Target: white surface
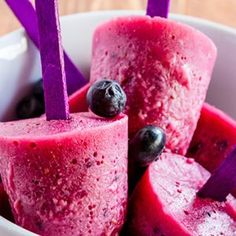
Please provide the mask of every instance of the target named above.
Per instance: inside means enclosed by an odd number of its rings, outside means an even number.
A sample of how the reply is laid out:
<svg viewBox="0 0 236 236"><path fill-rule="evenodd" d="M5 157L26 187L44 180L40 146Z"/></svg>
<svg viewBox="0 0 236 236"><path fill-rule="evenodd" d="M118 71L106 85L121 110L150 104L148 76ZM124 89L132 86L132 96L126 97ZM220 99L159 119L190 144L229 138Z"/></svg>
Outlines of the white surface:
<svg viewBox="0 0 236 236"><path fill-rule="evenodd" d="M0 87L0 120L4 120L12 116L14 113L16 102L25 94L28 89L30 84L41 76L41 70L39 62L39 56L37 51L30 41L26 40L23 30L21 30L0 38L0 76L1 80ZM218 57L213 77L208 94L207 100L212 104L222 109L236 119L236 109L234 105L234 97L236 89L236 67L234 58L236 54L236 30L207 21L185 16L171 15L171 18L186 23L199 29L208 35L215 43L218 49ZM91 53L91 43L93 31L98 24L111 18L117 16L133 14L143 14L145 13L134 11L112 11L108 12L100 12L86 13L68 16L63 18L62 23L63 40L64 46L71 57L88 79L89 74L89 65ZM19 227L8 222L0 217L0 236L25 236L36 235L31 233L27 233Z"/></svg>
<svg viewBox="0 0 236 236"><path fill-rule="evenodd" d="M37 236L37 234L32 233L20 227L15 224L12 223L2 217L0 217L0 235L3 236Z"/></svg>

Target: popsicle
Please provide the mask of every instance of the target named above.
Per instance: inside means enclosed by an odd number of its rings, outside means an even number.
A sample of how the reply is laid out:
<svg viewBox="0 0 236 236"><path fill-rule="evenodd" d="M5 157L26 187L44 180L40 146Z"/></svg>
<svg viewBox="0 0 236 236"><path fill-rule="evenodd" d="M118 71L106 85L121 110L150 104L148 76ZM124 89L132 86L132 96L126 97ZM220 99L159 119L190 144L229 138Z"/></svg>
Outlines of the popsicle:
<svg viewBox="0 0 236 236"><path fill-rule="evenodd" d="M126 235L137 235L141 236L152 235L203 235L236 235L236 213L231 202L231 196L228 197L228 201L222 203L208 199L202 199L197 197L196 193L206 181L209 177L209 172L207 171L192 159L188 159L182 156L168 153L164 153L157 162L154 162L145 173L141 180L138 184L133 194L130 202L129 217L129 233Z"/></svg>
<svg viewBox="0 0 236 236"><path fill-rule="evenodd" d="M198 162L204 167L211 172L215 170L222 162L226 157L229 152L236 143L236 123L233 119L223 112L215 107L205 103L201 111L201 115L187 154L187 156L194 158Z"/></svg>
<svg viewBox="0 0 236 236"><path fill-rule="evenodd" d="M31 120L5 123L0 124L0 166L4 187L9 196L15 219L18 224L41 235L77 235L82 234L101 235L102 233L110 235L114 231L119 231L124 221L126 203L127 199L127 119L124 115L111 120L98 118L88 113L72 115L69 121L45 121L45 118L36 118Z"/></svg>
<svg viewBox="0 0 236 236"><path fill-rule="evenodd" d="M47 121L45 117L4 123L0 123L0 171L4 187L8 195L15 220L17 224L43 236L92 235L115 235L124 224L127 200L127 150L128 140L127 117L121 114L112 119L99 118L91 113L85 113L69 114L65 80L63 53L60 41L57 1L36 0L36 6L38 18L40 38L40 49L43 74Z"/></svg>
<svg viewBox="0 0 236 236"><path fill-rule="evenodd" d="M96 29L94 34L93 41L91 75L91 83L104 78L117 80L121 84L127 95L127 104L125 112L129 117L129 135L131 136L144 126L150 124L156 125L164 129L167 135L167 148L176 153L185 154L189 145L199 117L201 108L205 98L216 56L216 48L212 41L206 36L200 32L188 26L173 21L158 17L140 16L130 16L117 18L103 24Z"/></svg>
<svg viewBox="0 0 236 236"><path fill-rule="evenodd" d="M8 5L17 18L24 28L27 33L29 37L35 45L35 46L39 48L39 40L38 36L39 34L38 29L37 16L35 12L34 8L32 4L29 0L5 0ZM87 82L87 81L82 74L76 67L75 65L66 53L64 50L65 69L66 71L67 82L67 86L68 94L70 95L76 91L84 86Z"/></svg>

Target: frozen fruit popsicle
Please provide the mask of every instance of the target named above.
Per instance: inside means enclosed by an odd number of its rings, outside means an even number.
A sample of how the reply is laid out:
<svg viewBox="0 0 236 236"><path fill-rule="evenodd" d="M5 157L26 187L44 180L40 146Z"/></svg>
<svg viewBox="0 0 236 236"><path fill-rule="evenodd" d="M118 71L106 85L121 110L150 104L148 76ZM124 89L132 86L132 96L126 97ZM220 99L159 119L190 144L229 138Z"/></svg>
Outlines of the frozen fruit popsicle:
<svg viewBox="0 0 236 236"><path fill-rule="evenodd" d="M41 235L100 235L104 234L109 235L114 231L119 231L124 221L126 203L127 199L127 118L122 115L114 119L108 120L95 117L89 113L74 114L69 121L45 121L45 117L0 124L0 169L5 189L8 193L16 222L20 225Z"/></svg>
<svg viewBox="0 0 236 236"><path fill-rule="evenodd" d="M146 16L131 16L114 19L98 27L94 33L93 44L91 75L91 82L106 78L113 79L119 81L126 93L127 97L127 104L125 112L129 117L129 134L131 136L144 126L150 124L156 125L164 129L167 135L167 148L178 153L185 154L188 147L197 123L209 83L216 56L216 48L211 40L197 30L190 27L173 21L158 17L153 18Z"/></svg>
<svg viewBox="0 0 236 236"><path fill-rule="evenodd" d="M231 118L220 110L208 104L204 104L202 109L200 118L188 151L187 156L194 158L198 162L204 167L211 172L215 170L222 162L224 160L234 144L236 143L236 122Z"/></svg>
<svg viewBox="0 0 236 236"><path fill-rule="evenodd" d="M128 140L127 117L121 114L111 120L100 118L90 113L81 113L70 115L68 109L68 99L66 90L63 54L60 38L57 5L57 1L36 0L36 5L39 27L40 49L43 73L46 114L47 121L44 117L0 124L0 171L4 187L8 195L15 219L18 224L43 236L94 235L114 235L118 232L124 223L127 199L127 150Z"/></svg>
<svg viewBox="0 0 236 236"><path fill-rule="evenodd" d="M145 173L135 190L131 199L130 216L129 235L137 235L141 236L152 235L187 235L191 236L208 235L235 235L236 231L236 214L230 201L231 197L228 198L228 202L221 203L207 199L202 199L197 197L196 193L206 181L210 174L202 167L191 159L191 160L179 155L164 153L158 161L153 163Z"/></svg>

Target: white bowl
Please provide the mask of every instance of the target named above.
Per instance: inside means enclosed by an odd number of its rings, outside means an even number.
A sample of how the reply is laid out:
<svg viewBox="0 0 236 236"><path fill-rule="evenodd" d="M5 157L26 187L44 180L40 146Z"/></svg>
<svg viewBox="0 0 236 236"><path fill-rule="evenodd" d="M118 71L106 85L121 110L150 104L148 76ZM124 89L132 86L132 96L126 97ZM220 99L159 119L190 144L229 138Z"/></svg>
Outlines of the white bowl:
<svg viewBox="0 0 236 236"><path fill-rule="evenodd" d="M41 68L39 62L39 55L37 50L27 38L23 30L20 30L0 38L0 76L1 80L0 85L0 120L10 119L14 114L16 102L25 95L31 83L41 77ZM236 89L236 68L235 64L236 46L236 30L211 22L191 17L176 15L171 15L171 18L181 22L186 23L200 30L209 36L215 43L218 49L218 57L212 80L208 94L207 100L210 104L215 105L223 110L236 119L236 109L234 105L234 97ZM62 30L64 47L76 64L87 78L89 77L89 72L91 52L91 42L94 29L99 24L111 18L118 16L134 14L144 14L144 12L136 11L107 11L105 12L99 12L85 13L67 16L62 18ZM30 236L35 235L11 223L0 217L0 235L7 236Z"/></svg>

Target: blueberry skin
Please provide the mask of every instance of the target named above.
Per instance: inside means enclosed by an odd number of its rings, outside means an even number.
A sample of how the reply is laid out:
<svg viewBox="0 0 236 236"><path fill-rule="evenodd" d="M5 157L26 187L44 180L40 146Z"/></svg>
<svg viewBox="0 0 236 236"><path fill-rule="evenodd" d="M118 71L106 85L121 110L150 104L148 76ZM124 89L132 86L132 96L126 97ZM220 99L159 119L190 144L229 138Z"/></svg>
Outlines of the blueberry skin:
<svg viewBox="0 0 236 236"><path fill-rule="evenodd" d="M165 146L166 142L166 136L164 131L160 128L153 125L148 125L138 131L129 144L129 157L133 159L132 162L134 162L136 166L142 167L146 167L154 161L156 161L161 154Z"/></svg>
<svg viewBox="0 0 236 236"><path fill-rule="evenodd" d="M19 119L24 119L38 117L45 113L44 96L43 84L43 80L41 78L40 80L36 82L33 86L31 93L25 97L17 104L16 111L16 117Z"/></svg>
<svg viewBox="0 0 236 236"><path fill-rule="evenodd" d="M123 111L126 103L127 98L125 93L121 87L117 82L110 80L106 79L95 82L88 91L87 96L87 102L92 112L99 116L109 118L114 117Z"/></svg>

